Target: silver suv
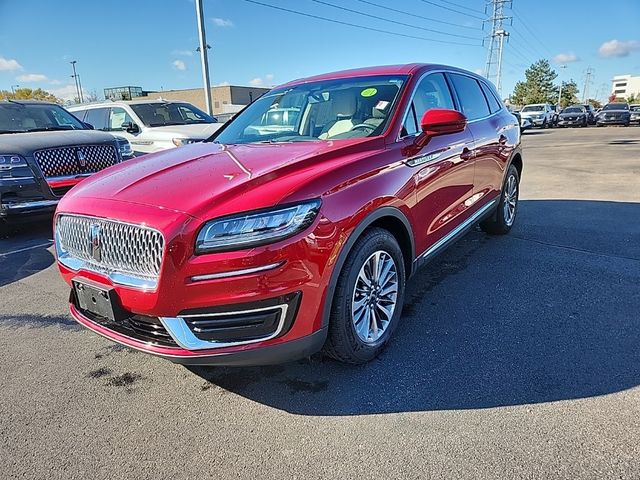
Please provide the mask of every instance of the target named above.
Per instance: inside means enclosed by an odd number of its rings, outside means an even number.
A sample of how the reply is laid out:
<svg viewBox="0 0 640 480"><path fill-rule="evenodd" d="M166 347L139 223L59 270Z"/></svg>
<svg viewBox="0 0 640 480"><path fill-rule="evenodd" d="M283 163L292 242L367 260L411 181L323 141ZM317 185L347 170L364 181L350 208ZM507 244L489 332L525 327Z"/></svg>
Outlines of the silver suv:
<svg viewBox="0 0 640 480"><path fill-rule="evenodd" d="M555 112L550 104L546 103L541 103L539 104L529 104L524 106L520 112L521 118L526 118L530 120L533 125L542 128L553 127Z"/></svg>

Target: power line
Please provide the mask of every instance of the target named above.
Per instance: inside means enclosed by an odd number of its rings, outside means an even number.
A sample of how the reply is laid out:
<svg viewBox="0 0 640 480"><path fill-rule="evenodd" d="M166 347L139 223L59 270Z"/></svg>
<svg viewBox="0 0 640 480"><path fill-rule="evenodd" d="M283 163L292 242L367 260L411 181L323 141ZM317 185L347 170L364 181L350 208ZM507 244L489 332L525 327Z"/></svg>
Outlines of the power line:
<svg viewBox="0 0 640 480"><path fill-rule="evenodd" d="M366 0L356 0L362 3L378 7L379 8L410 16L416 18L418 18L446 25L469 29L478 30L482 30L478 27L461 25L454 23L441 20L419 15L411 12L400 10L373 2Z"/></svg>
<svg viewBox="0 0 640 480"><path fill-rule="evenodd" d="M516 34L519 39L518 43L517 43L527 55L529 57L537 60L546 56L538 50L533 48L527 40L519 31L512 27L512 32ZM520 39L523 43L519 43Z"/></svg>
<svg viewBox="0 0 640 480"><path fill-rule="evenodd" d="M484 12L470 8L466 6L461 5L450 1L444 0L438 0L442 3L445 3L451 5L473 12L481 14L485 13Z"/></svg>
<svg viewBox="0 0 640 480"><path fill-rule="evenodd" d="M262 6L269 8L315 19L333 23L385 34L408 38L416 39L431 42L467 46L474 46L479 47L479 44L475 44L434 39L385 30L352 23L311 14L273 5L268 4L254 0L243 0L245 2Z"/></svg>
<svg viewBox="0 0 640 480"><path fill-rule="evenodd" d="M532 37L536 39L536 40L547 52L550 56L552 55L551 51L540 39L540 35L533 32L519 15L512 8L511 11L515 17L519 20Z"/></svg>
<svg viewBox="0 0 640 480"><path fill-rule="evenodd" d="M475 40L481 40L477 37L471 37L471 36L455 34L438 30L428 28L388 19L378 16L351 9L320 0L312 0L313 2L360 15L395 24L417 29L439 34L444 35L461 38Z"/></svg>
<svg viewBox="0 0 640 480"><path fill-rule="evenodd" d="M484 18L464 12L462 12L458 10L452 9L452 8L437 4L428 0L420 0L423 2L434 6L454 12L460 14L474 18L481 20L484 20Z"/></svg>

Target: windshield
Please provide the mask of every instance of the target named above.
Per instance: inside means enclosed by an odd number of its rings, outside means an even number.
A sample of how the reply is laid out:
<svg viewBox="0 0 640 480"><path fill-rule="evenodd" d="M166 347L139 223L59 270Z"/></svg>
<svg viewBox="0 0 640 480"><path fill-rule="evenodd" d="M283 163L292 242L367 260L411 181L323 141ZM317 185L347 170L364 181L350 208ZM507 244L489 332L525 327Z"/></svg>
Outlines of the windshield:
<svg viewBox="0 0 640 480"><path fill-rule="evenodd" d="M406 80L407 76L375 76L332 80L300 84L290 88L273 91L266 94L253 103L237 116L223 129L212 137L213 141L225 144L236 144L262 142L283 142L331 140L366 137L380 135L384 130L396 105L402 86Z"/></svg>
<svg viewBox="0 0 640 480"><path fill-rule="evenodd" d="M2 102L0 105L0 133L18 133L53 130L77 130L86 129L85 125L81 123L78 119L58 105L21 103L22 102Z"/></svg>
<svg viewBox="0 0 640 480"><path fill-rule="evenodd" d="M580 107L568 107L562 112L565 113L583 113L583 109Z"/></svg>
<svg viewBox="0 0 640 480"><path fill-rule="evenodd" d="M177 103L160 102L156 103L150 103L130 104L131 107L145 125L151 127L155 127L171 125L183 125L216 123L216 119L210 116L189 103Z"/></svg>
<svg viewBox="0 0 640 480"><path fill-rule="evenodd" d="M627 104L621 103L612 103L605 105L602 110L628 110L629 108Z"/></svg>
<svg viewBox="0 0 640 480"><path fill-rule="evenodd" d="M522 112L537 112L545 110L543 105L528 105L530 106L525 106L522 110Z"/></svg>
<svg viewBox="0 0 640 480"><path fill-rule="evenodd" d="M640 112L640 105L635 105L637 106L630 106L630 111L636 112Z"/></svg>

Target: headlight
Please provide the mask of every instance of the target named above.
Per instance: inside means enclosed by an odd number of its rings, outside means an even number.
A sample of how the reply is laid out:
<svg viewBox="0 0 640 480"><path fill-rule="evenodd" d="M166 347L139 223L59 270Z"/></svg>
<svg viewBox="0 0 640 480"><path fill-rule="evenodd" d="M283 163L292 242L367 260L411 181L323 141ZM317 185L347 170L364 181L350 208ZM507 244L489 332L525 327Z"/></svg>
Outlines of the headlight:
<svg viewBox="0 0 640 480"><path fill-rule="evenodd" d="M201 142L202 140L203 139L185 138L173 138L172 141L175 146L181 146L189 144Z"/></svg>
<svg viewBox="0 0 640 480"><path fill-rule="evenodd" d="M272 243L290 237L303 230L312 224L318 213L321 204L320 200L313 200L301 204L288 206L266 211L249 213L225 217L207 222L199 232L196 242L195 250L197 254L219 251L237 250Z"/></svg>
<svg viewBox="0 0 640 480"><path fill-rule="evenodd" d="M14 180L16 179L33 178L33 173L25 160L22 156L13 154L0 154L0 179Z"/></svg>
<svg viewBox="0 0 640 480"><path fill-rule="evenodd" d="M118 148L120 152L122 159L129 159L134 156L132 148L129 142L126 138L120 137L116 137L117 142L118 144Z"/></svg>

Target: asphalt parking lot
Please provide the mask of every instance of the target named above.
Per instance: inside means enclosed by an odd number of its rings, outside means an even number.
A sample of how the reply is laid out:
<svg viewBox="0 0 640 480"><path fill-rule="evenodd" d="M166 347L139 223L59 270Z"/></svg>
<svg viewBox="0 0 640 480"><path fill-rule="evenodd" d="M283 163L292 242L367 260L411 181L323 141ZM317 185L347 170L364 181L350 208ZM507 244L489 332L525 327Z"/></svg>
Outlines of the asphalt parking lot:
<svg viewBox="0 0 640 480"><path fill-rule="evenodd" d="M187 368L119 346L81 328L67 315L67 288L55 271L49 223L28 226L0 243L0 473L3 478L397 478L640 478L640 132L640 128L606 128L534 130L523 135L525 161L519 217L511 235L497 238L473 231L412 279L402 322L390 346L379 359L361 367L346 366L318 357L282 366L255 368Z"/></svg>

